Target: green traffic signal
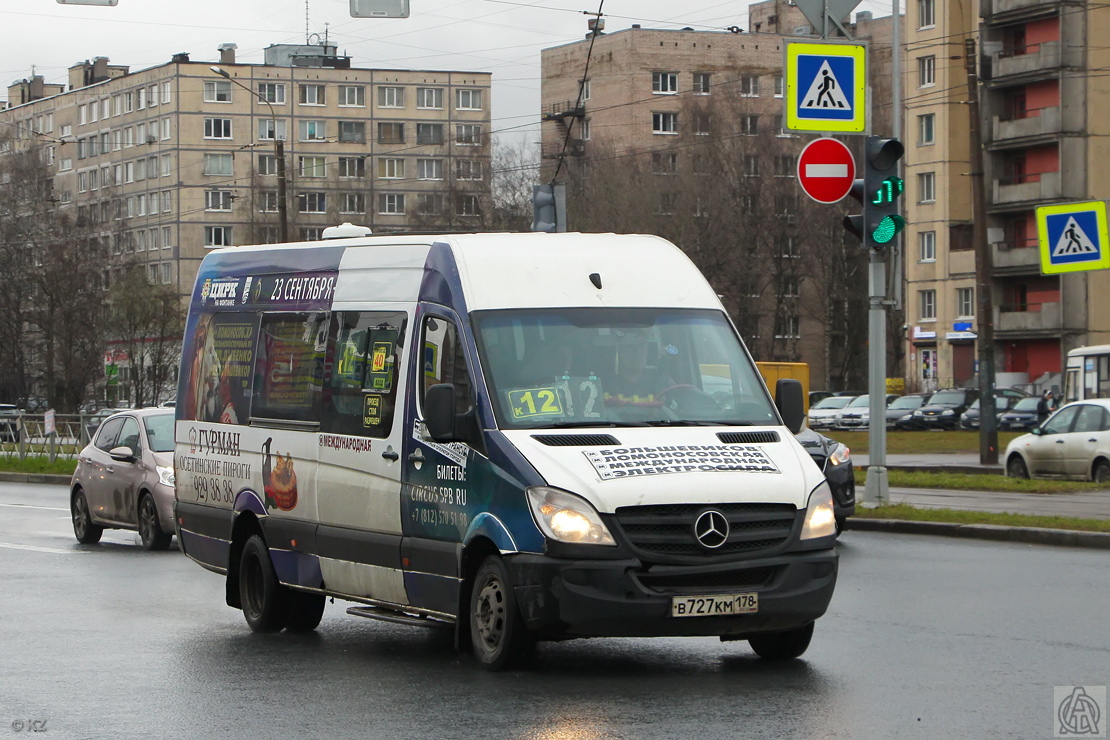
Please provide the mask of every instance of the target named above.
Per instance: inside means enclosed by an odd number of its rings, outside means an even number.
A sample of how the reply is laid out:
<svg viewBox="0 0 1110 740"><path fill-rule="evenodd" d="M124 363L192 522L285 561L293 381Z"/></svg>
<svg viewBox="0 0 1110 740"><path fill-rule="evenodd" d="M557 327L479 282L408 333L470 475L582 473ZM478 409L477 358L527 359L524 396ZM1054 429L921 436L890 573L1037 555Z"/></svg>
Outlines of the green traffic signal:
<svg viewBox="0 0 1110 740"><path fill-rule="evenodd" d="M881 205L893 203L895 199L904 192L904 180L899 177L887 177L881 184L878 189L873 192L870 202L875 205Z"/></svg>
<svg viewBox="0 0 1110 740"><path fill-rule="evenodd" d="M880 222L871 233L871 240L877 244L886 244L893 240L896 235L905 227L905 221L900 215L886 215Z"/></svg>

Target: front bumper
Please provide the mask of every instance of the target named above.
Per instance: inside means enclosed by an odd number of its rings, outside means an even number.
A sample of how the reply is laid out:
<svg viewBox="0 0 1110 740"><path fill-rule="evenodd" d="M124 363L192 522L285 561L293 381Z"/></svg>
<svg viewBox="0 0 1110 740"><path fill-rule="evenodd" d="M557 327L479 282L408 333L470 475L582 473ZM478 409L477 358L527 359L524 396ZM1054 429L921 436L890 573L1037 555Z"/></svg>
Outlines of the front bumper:
<svg viewBox="0 0 1110 740"><path fill-rule="evenodd" d="M646 566L636 558L608 560L570 560L535 554L519 554L506 559L522 616L530 630L544 639L596 636L728 636L738 639L763 632L788 630L805 625L824 614L833 594L837 575L838 553L835 548L797 552L714 565ZM670 617L673 596L743 593L759 593L759 613L747 615L700 617Z"/></svg>

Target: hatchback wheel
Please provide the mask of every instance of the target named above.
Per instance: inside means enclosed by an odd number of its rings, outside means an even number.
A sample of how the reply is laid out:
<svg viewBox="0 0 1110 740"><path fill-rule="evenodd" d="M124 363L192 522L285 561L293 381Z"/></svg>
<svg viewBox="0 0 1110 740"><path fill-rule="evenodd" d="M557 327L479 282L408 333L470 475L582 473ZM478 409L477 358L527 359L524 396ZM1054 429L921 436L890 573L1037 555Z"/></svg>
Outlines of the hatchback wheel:
<svg viewBox="0 0 1110 740"><path fill-rule="evenodd" d="M1015 478L1021 478L1028 479L1030 476L1026 465L1022 458L1017 455L1013 455L1007 462L1006 469L1008 477Z"/></svg>
<svg viewBox="0 0 1110 740"><path fill-rule="evenodd" d="M1110 463L1105 460L1100 460L1096 465L1094 469L1092 479L1096 482L1105 483L1110 482Z"/></svg>
<svg viewBox="0 0 1110 740"><path fill-rule="evenodd" d="M148 493L143 495L139 505L138 519L140 535L144 549L149 551L164 550L169 547L173 535L162 530L159 520L157 508L152 496Z"/></svg>
<svg viewBox="0 0 1110 740"><path fill-rule="evenodd" d="M84 491L78 488L73 495L71 502L71 511L74 533L78 542L84 544L94 544L100 541L103 531L103 527L93 524Z"/></svg>

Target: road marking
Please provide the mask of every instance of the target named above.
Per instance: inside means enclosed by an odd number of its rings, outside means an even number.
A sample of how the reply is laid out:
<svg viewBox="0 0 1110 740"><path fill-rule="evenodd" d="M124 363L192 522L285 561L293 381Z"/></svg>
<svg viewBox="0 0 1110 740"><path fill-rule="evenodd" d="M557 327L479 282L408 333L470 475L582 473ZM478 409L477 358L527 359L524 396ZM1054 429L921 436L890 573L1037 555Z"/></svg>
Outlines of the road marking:
<svg viewBox="0 0 1110 740"><path fill-rule="evenodd" d="M55 554L86 554L88 551L81 550L65 549L8 543L0 542L0 548L5 548Z"/></svg>
<svg viewBox="0 0 1110 740"><path fill-rule="evenodd" d="M26 504L12 504L0 503L0 506L18 508L27 508L58 511L69 511L69 509L58 507L51 507Z"/></svg>

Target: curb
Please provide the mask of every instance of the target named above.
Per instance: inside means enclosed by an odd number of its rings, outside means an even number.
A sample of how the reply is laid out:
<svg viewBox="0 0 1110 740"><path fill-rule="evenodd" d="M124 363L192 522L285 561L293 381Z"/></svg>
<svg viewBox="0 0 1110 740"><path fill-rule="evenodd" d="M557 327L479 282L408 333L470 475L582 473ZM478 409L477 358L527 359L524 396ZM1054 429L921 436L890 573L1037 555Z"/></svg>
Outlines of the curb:
<svg viewBox="0 0 1110 740"><path fill-rule="evenodd" d="M1110 533L1027 527L1013 527L984 524L969 524L883 519L864 519L849 517L844 526L845 530L875 531L897 533L935 535L1020 543L1103 549L1110 549Z"/></svg>
<svg viewBox="0 0 1110 740"><path fill-rule="evenodd" d="M14 472L0 472L0 482L42 483L47 484L64 485L68 486L73 476L68 475L50 474L20 473Z"/></svg>
<svg viewBox="0 0 1110 740"><path fill-rule="evenodd" d="M1001 465L995 466L973 465L951 465L947 464L939 465L889 465L885 466L887 470L895 470L909 472L941 472L996 475L1004 475L1004 469Z"/></svg>

